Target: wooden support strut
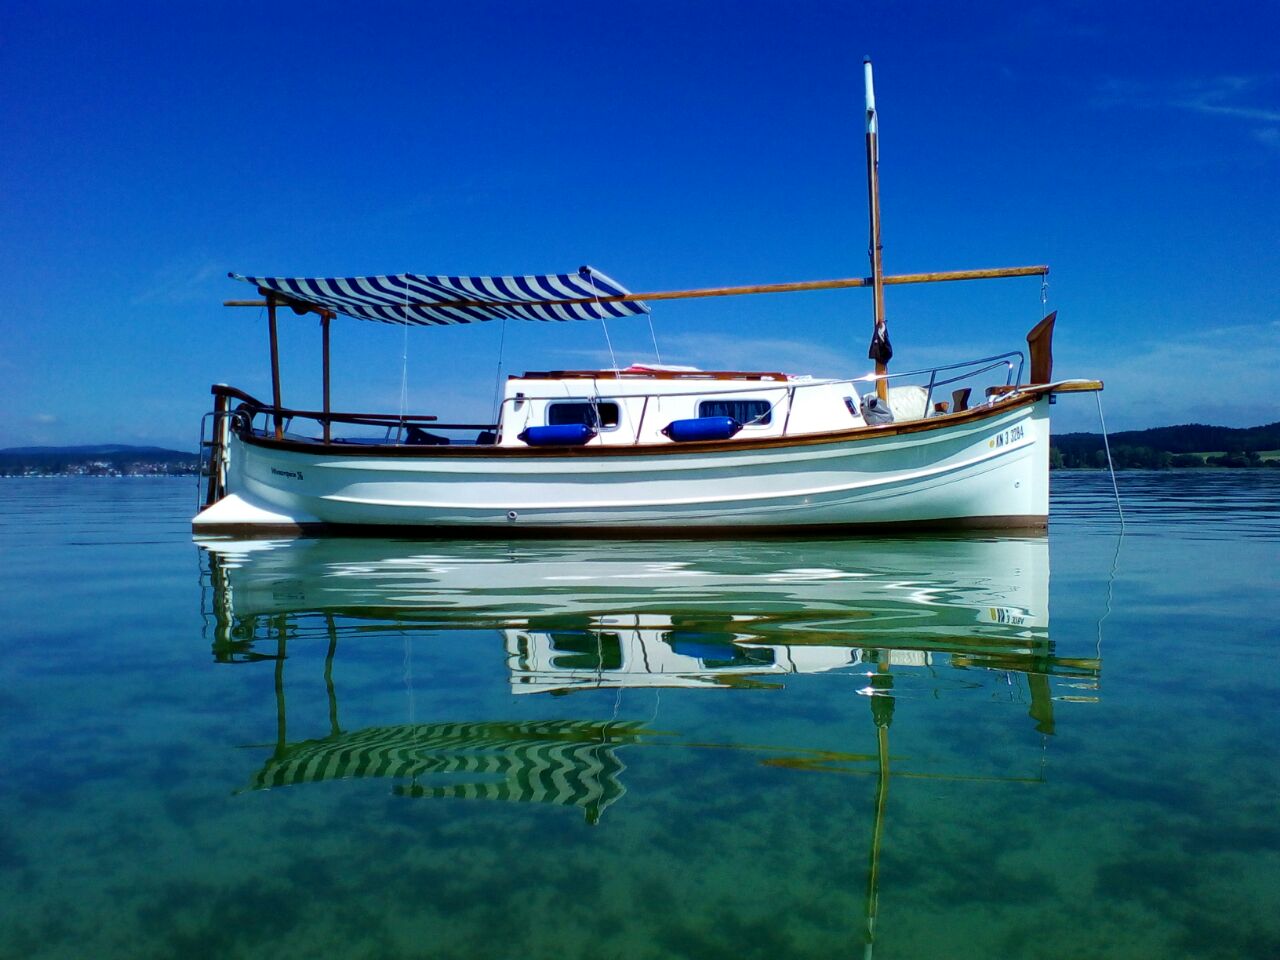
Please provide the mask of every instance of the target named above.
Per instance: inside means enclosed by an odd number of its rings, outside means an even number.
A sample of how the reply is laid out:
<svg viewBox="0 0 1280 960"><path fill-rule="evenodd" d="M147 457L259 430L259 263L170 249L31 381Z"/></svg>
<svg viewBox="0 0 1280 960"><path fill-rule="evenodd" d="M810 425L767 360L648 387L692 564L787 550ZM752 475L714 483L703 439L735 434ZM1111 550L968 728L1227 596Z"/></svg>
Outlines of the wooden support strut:
<svg viewBox="0 0 1280 960"><path fill-rule="evenodd" d="M276 310L276 297L268 296L266 303L268 313L271 367L273 395L273 405L277 411L282 407ZM283 439L283 420L278 411L274 417L274 432L276 440Z"/></svg>
<svg viewBox="0 0 1280 960"><path fill-rule="evenodd" d="M324 415L323 422L323 442L328 445L331 441L331 433L330 374L330 324L333 314L325 311L321 316L322 340L322 407Z"/></svg>
<svg viewBox="0 0 1280 960"><path fill-rule="evenodd" d="M595 297L549 300L505 301L479 300L423 301L376 305L393 307L499 307L634 302L812 291L874 286L872 276L836 279L689 289L685 290L646 292ZM883 285L896 285L1049 275L1049 266L1035 265L1006 268L992 268L882 276ZM302 301L291 300L272 294L276 301L297 309L323 314L328 309ZM264 307L268 300L226 300L223 305L230 307Z"/></svg>

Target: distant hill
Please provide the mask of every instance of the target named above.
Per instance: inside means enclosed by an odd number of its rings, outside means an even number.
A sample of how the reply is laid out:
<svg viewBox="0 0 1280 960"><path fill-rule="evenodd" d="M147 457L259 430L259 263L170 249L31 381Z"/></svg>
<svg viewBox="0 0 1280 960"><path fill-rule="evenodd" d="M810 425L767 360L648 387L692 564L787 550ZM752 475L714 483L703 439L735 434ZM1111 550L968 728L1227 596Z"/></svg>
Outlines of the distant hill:
<svg viewBox="0 0 1280 960"><path fill-rule="evenodd" d="M194 474L198 469L198 454L149 446L135 446L119 444L101 444L63 447L44 446L0 448L0 476L47 475L175 475Z"/></svg>
<svg viewBox="0 0 1280 960"><path fill-rule="evenodd" d="M1231 467L1280 466L1280 460L1263 455L1280 451L1280 421L1268 425L1246 428L1232 428L1193 424L1153 428L1140 431L1125 431L1109 435L1112 456L1118 468L1164 469L1170 467L1223 466ZM1090 433L1069 433L1051 437L1051 464L1056 467L1102 467L1106 465L1103 435Z"/></svg>

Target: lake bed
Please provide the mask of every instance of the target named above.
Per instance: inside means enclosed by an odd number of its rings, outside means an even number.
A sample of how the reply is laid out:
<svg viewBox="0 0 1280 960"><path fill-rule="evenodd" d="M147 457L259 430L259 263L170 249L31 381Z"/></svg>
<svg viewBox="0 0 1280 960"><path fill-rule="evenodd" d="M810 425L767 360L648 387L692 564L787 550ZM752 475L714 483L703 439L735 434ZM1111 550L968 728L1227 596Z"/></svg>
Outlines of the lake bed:
<svg viewBox="0 0 1280 960"><path fill-rule="evenodd" d="M1105 473L1054 473L1049 537L923 537L838 540L614 543L321 540L191 543L194 480L0 480L0 609L5 621L0 751L9 786L0 796L0 956L821 957L867 951L882 957L1231 957L1280 955L1280 741L1277 717L1279 605L1273 572L1280 535L1280 478L1270 471L1122 473L1123 535Z"/></svg>

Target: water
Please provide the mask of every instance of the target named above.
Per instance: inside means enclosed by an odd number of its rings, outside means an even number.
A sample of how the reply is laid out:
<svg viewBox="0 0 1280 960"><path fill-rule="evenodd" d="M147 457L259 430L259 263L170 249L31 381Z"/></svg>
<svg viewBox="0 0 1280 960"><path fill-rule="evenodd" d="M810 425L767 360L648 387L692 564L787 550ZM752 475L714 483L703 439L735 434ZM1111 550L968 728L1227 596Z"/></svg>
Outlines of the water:
<svg viewBox="0 0 1280 960"><path fill-rule="evenodd" d="M193 547L188 526L194 495L191 480L8 480L0 483L0 770L0 955L7 957L833 957L1259 957L1280 955L1280 849L1276 559L1280 532L1280 471L1122 474L1127 524L1121 540L1106 475L1055 474L1050 537L777 543L471 544L314 540Z"/></svg>

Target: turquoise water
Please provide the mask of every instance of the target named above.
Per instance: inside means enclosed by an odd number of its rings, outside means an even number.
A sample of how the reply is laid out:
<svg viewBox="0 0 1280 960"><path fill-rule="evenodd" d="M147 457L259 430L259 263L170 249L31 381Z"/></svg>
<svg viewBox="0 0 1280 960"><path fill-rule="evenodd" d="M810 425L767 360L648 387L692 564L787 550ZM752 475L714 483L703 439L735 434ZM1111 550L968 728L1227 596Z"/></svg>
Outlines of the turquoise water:
<svg viewBox="0 0 1280 960"><path fill-rule="evenodd" d="M0 480L0 769L0 955L7 957L832 957L1263 957L1280 955L1280 669L1277 665L1280 475L1269 470L1120 475L1127 522L1122 538L1104 474L1055 474L1050 537L710 543L451 543L341 540L192 545L188 523L196 494L191 480Z"/></svg>

